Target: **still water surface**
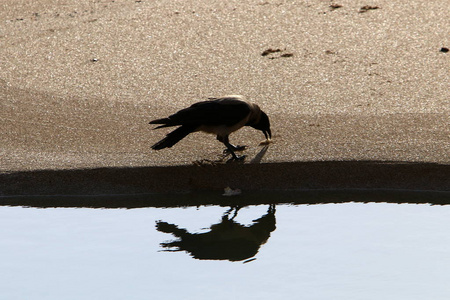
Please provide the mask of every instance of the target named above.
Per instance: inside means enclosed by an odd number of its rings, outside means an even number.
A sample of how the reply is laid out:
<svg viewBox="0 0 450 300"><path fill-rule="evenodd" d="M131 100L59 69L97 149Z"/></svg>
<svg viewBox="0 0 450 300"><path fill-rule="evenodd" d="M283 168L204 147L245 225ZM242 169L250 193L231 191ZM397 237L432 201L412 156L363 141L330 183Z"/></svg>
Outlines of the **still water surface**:
<svg viewBox="0 0 450 300"><path fill-rule="evenodd" d="M450 207L424 204L352 203L309 205L253 205L244 207L237 211L228 207L212 206L162 208L146 207L131 209L53 208L35 208L0 206L0 299L66 299L228 299L431 299L438 300L450 299Z"/></svg>

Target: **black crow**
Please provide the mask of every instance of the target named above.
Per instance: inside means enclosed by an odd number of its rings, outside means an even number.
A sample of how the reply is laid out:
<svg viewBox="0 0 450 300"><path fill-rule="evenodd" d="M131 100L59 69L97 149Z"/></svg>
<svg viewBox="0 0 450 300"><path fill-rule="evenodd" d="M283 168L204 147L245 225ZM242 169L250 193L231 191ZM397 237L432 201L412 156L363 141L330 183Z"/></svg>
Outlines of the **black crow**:
<svg viewBox="0 0 450 300"><path fill-rule="evenodd" d="M235 146L229 143L229 135L244 126L249 126L254 128L263 132L268 141L271 137L270 122L268 116L260 109L258 105L245 102L243 96L227 96L220 98L213 98L209 101L204 101L196 103L187 108L183 109L168 117L151 121L150 124L163 124L153 129L176 126L181 126L166 135L166 137L152 146L152 149L157 150L171 147L192 132L201 131L217 135L217 139L224 144L232 155L234 159L243 159L245 156L238 157L234 152L244 150L247 146Z"/></svg>

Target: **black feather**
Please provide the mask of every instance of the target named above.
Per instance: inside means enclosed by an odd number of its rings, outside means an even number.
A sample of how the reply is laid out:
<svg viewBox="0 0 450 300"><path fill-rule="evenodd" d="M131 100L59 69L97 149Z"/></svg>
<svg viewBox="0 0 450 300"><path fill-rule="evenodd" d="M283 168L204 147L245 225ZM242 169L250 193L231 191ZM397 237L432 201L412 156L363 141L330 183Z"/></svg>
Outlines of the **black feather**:
<svg viewBox="0 0 450 300"><path fill-rule="evenodd" d="M155 150L158 150L171 147L192 132L195 131L196 127L192 126L184 125L167 134L165 138L153 145L151 148Z"/></svg>
<svg viewBox="0 0 450 300"><path fill-rule="evenodd" d="M149 124L166 124L171 121L170 120L169 118L163 118L161 119L157 119L149 122Z"/></svg>
<svg viewBox="0 0 450 300"><path fill-rule="evenodd" d="M250 126L263 132L267 138L271 138L270 123L268 117L256 104L250 104L244 101L242 96L228 96L220 98L215 98L210 101L204 101L193 104L189 107L182 109L166 118L157 119L148 123L153 124L159 124L155 129L174 126L181 126L166 135L166 137L152 146L152 149L157 150L171 147L192 132L199 131L216 134L218 140L224 144L231 153L235 160L239 158L234 152L238 148L229 143L229 135L243 126Z"/></svg>
<svg viewBox="0 0 450 300"><path fill-rule="evenodd" d="M164 124L164 126L156 127L158 128L183 125L202 125L213 126L222 125L231 126L237 123L247 116L250 112L250 106L245 102L230 97L228 98L220 98L213 101L204 101L196 103L171 115L167 118L164 118L151 121L150 124Z"/></svg>

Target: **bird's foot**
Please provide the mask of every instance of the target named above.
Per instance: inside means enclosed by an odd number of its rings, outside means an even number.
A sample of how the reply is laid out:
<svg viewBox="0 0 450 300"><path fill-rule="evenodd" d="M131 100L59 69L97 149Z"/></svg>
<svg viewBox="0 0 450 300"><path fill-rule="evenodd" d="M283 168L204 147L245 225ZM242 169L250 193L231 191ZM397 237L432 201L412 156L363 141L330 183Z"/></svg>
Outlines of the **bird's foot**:
<svg viewBox="0 0 450 300"><path fill-rule="evenodd" d="M247 146L245 145L236 145L238 146L234 146L234 150L237 151L243 151L247 149Z"/></svg>
<svg viewBox="0 0 450 300"><path fill-rule="evenodd" d="M236 145L238 146L231 145L231 147L233 150L234 151L243 151L247 149L247 146L245 145ZM232 152L228 148L223 151L224 154L228 154Z"/></svg>

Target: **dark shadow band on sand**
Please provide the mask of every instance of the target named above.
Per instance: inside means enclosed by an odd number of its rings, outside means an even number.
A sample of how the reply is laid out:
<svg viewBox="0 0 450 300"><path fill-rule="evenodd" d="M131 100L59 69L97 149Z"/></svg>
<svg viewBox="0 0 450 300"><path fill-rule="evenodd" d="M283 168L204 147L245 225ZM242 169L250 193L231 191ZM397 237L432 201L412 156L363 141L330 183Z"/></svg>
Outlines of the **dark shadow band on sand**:
<svg viewBox="0 0 450 300"><path fill-rule="evenodd" d="M105 168L74 170L43 170L0 174L0 205L13 205L47 207L169 207L199 205L247 205L289 203L302 204L356 202L429 203L436 204L450 204L450 166L445 164L371 161L324 161L318 162L274 163L258 164L230 164L157 167ZM233 197L221 196L225 187L242 190L242 195Z"/></svg>

